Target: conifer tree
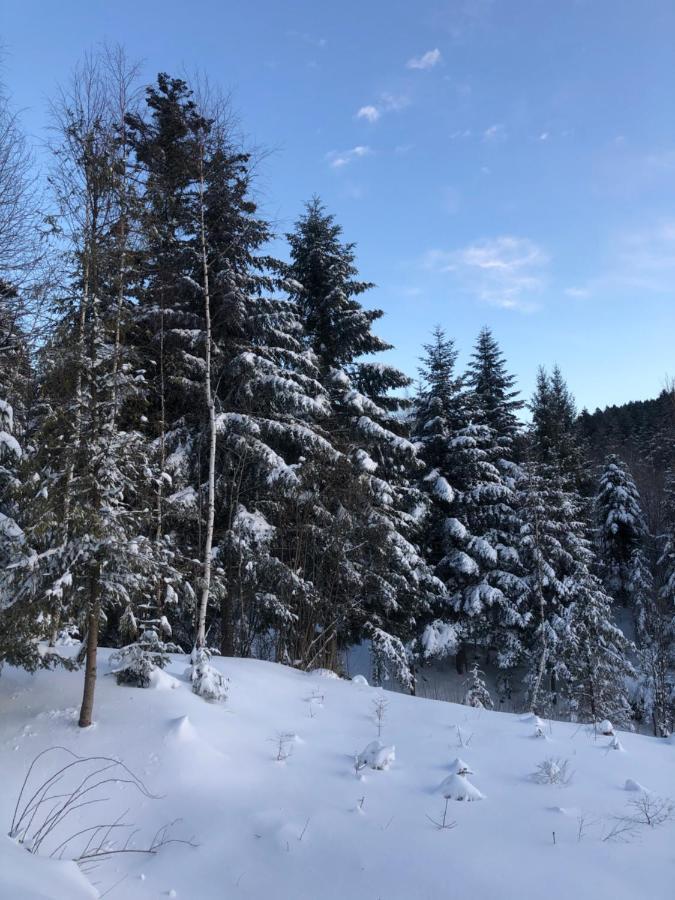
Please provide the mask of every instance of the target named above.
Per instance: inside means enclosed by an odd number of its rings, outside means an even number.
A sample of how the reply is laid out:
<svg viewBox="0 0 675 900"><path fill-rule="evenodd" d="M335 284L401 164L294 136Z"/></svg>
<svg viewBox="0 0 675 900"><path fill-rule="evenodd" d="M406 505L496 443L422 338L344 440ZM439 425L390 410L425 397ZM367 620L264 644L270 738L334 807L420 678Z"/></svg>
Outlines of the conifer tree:
<svg viewBox="0 0 675 900"><path fill-rule="evenodd" d="M532 415L532 426L530 432L530 438L534 459L545 465L555 466L558 472L569 480L570 486L578 489L585 485L586 480L583 473L583 454L579 442L576 425L577 414L574 400L558 366L554 367L550 376L542 366L538 371L536 389L530 404Z"/></svg>
<svg viewBox="0 0 675 900"><path fill-rule="evenodd" d="M607 718L625 723L629 716L625 678L634 672L628 660L630 645L613 622L611 602L594 573L595 557L586 533L583 502L575 492L565 488L565 477L555 467L530 464L525 468L520 490L522 523L520 557L524 572L523 579L527 587L527 671L525 680L532 709L538 713L548 712L563 698L576 714L589 718Z"/></svg>
<svg viewBox="0 0 675 900"><path fill-rule="evenodd" d="M603 580L608 591L618 602L631 607L635 617L639 636L644 630L649 607L653 602L653 580L647 552L649 537L637 487L627 467L619 457L613 455L608 457L600 476L595 502L599 554Z"/></svg>
<svg viewBox="0 0 675 900"><path fill-rule="evenodd" d="M364 310L357 298L373 285L358 280L353 244L343 242L341 229L316 198L308 206L289 239L291 260L284 273L290 297L297 304L305 331L305 342L317 359L320 380L331 403L325 427L333 444L348 461L341 472L348 475L347 488L331 498L326 494L326 506L338 513L351 534L344 545L349 555L340 569L350 577L343 584L338 604L344 615L344 636L371 637L373 649L384 665L387 656L400 673L406 668L399 642L414 640L434 598L443 592L442 584L433 576L417 547L422 496L413 481L420 466L413 446L406 438L404 425L396 412L402 403L390 392L408 385L409 380L393 367L364 361L361 356L386 350L390 346L372 333L372 325L383 313L379 310Z"/></svg>
<svg viewBox="0 0 675 900"><path fill-rule="evenodd" d="M467 381L471 414L474 423L487 426L491 429L499 446L502 450L506 459L513 458L513 446L519 432L518 411L524 407L524 402L518 399L519 393L515 388L516 378L508 373L504 355L490 329L485 326L479 334L468 368Z"/></svg>

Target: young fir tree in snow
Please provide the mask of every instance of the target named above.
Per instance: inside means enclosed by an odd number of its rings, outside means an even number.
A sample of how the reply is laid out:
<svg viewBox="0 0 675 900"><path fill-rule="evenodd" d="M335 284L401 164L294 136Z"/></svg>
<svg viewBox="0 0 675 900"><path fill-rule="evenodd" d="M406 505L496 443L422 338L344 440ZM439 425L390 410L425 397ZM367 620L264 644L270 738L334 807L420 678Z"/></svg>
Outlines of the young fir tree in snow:
<svg viewBox="0 0 675 900"><path fill-rule="evenodd" d="M494 705L491 698L485 682L484 673L480 671L477 664L474 664L470 671L470 677L468 681L468 685L464 700L464 704L477 708L488 709L492 709Z"/></svg>
<svg viewBox="0 0 675 900"><path fill-rule="evenodd" d="M649 537L637 487L626 465L619 457L613 455L608 457L601 473L594 503L599 555L604 583L608 591L618 602L631 607L636 621L639 640L644 630L649 608L653 602L653 582L647 554Z"/></svg>
<svg viewBox="0 0 675 900"><path fill-rule="evenodd" d="M320 380L330 400L330 411L324 427L346 462L340 466L340 484L331 480L332 498L326 493L326 504L346 531L342 545L336 558L328 562L328 571L340 571L340 592L335 598L340 617L340 643L369 636L376 657L393 664L405 681L411 684L402 643L414 639L435 598L444 592L442 584L434 577L416 545L424 502L413 481L420 466L413 446L406 438L404 424L396 414L401 404L390 392L408 385L409 380L393 367L364 361L360 357L388 349L388 345L372 333L372 324L383 314L380 310L364 310L357 298L372 286L358 280L353 244L343 243L341 229L316 199L309 204L289 238L291 260L284 273L291 299L297 304L304 327L306 344L317 360Z"/></svg>

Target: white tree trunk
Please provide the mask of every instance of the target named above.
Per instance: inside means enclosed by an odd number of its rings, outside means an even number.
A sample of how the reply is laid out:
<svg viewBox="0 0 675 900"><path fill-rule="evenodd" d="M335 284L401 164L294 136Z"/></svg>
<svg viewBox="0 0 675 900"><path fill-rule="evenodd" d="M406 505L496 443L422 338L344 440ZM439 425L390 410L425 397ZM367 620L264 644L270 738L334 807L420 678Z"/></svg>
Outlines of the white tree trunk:
<svg viewBox="0 0 675 900"><path fill-rule="evenodd" d="M203 568L203 582L198 617L196 643L197 648L204 648L206 640L206 618L211 584L212 552L215 511L215 477L216 431L215 402L211 382L212 345L209 274L204 215L204 176L202 155L200 162L200 227L205 317L205 372L204 389L209 421L208 495Z"/></svg>

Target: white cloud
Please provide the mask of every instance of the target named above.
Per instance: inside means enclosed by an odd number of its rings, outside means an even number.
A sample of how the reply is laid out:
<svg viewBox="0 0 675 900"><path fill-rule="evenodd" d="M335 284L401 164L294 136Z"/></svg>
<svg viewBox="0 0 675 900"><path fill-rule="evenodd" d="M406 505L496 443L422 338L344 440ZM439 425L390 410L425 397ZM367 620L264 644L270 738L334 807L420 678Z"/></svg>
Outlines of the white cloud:
<svg viewBox="0 0 675 900"><path fill-rule="evenodd" d="M453 251L432 250L427 253L424 262L427 268L450 275L467 291L482 301L504 308L531 311L538 307L537 294L544 288L548 256L537 244L526 238L506 235L477 242Z"/></svg>
<svg viewBox="0 0 675 900"><path fill-rule="evenodd" d="M375 122L380 118L381 114L380 110L373 105L367 105L360 108L356 114L356 118L367 120L371 124Z"/></svg>
<svg viewBox="0 0 675 900"><path fill-rule="evenodd" d="M357 159L372 155L373 151L370 147L362 145L358 145L346 151L332 151L327 154L326 158L332 168L339 169L348 165Z"/></svg>
<svg viewBox="0 0 675 900"><path fill-rule="evenodd" d="M487 142L496 142L505 140L507 136L505 128L502 124L497 123L487 128L483 133L483 140Z"/></svg>
<svg viewBox="0 0 675 900"><path fill-rule="evenodd" d="M387 111L398 112L408 107L412 103L408 94L394 94L383 92L380 96L380 105Z"/></svg>
<svg viewBox="0 0 675 900"><path fill-rule="evenodd" d="M367 120L371 124L377 121L384 113L391 112L398 112L410 105L410 97L406 94L393 94L384 92L380 94L377 104L369 104L361 107L356 114L356 118L362 118Z"/></svg>
<svg viewBox="0 0 675 900"><path fill-rule="evenodd" d="M432 68L441 62L442 58L441 51L437 48L425 52L421 57L412 57L406 64L406 68L413 69L423 70Z"/></svg>

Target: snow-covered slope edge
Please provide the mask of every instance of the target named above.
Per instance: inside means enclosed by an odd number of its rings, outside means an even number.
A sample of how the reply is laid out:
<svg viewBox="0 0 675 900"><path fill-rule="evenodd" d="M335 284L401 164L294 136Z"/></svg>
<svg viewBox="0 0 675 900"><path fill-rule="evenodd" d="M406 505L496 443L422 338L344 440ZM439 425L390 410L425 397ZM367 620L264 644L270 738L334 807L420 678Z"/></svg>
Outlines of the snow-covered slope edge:
<svg viewBox="0 0 675 900"><path fill-rule="evenodd" d="M478 900L513 900L542 895L549 900L672 898L675 881L675 822L638 826L614 840L607 838L618 818L635 817L632 801L641 793L625 789L630 779L660 797L675 797L675 744L621 732L618 745L585 727L545 722L541 737L533 719L419 699L257 661L215 659L231 682L228 703L213 706L192 694L183 677L185 658L176 657L155 690L118 687L112 678L99 677L95 726L83 732L75 724L82 674L61 672L30 675L6 668L0 678L0 830L7 832L22 779L31 760L48 746L61 745L81 755L117 756L161 798L152 800L113 786L93 821L114 820L121 812L140 829L138 844L164 824L179 818L171 833L200 845L171 844L154 856L114 856L88 877L113 900L173 896L187 900L278 897L282 900L403 900L466 896ZM0 841L0 896L20 900L77 900L91 896L70 866L36 859L6 840ZM572 777L567 785L538 784L531 776L548 757L567 761ZM74 813L67 826L74 832L92 823L85 808ZM386 699L379 736L376 709L380 696ZM438 829L445 807L449 795L446 819L454 828ZM101 650L100 673L107 671L107 652ZM365 749L379 738L383 753ZM371 758L385 763L381 770L369 767ZM478 802L455 801L462 794ZM355 756L367 763L357 771Z"/></svg>

